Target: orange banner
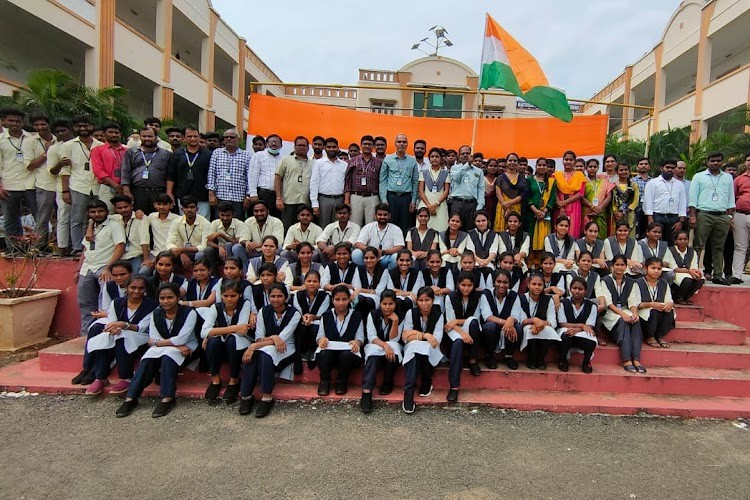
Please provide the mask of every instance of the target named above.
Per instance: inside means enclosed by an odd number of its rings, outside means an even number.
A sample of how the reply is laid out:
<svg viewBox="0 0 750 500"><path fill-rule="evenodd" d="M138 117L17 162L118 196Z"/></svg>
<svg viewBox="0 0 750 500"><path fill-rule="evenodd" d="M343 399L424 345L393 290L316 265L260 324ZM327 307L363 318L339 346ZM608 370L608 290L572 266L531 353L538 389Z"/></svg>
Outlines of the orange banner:
<svg viewBox="0 0 750 500"><path fill-rule="evenodd" d="M385 136L389 143L388 152L393 151L393 140L398 133L407 134L411 145L415 139L425 139L429 148L434 146L457 149L461 145L471 143L474 121L470 119L431 118L385 115L304 102L252 93L250 100L248 134L266 136L274 132L290 143L299 134L310 139L316 135L336 137L343 150L351 143L359 143L362 135ZM477 125L474 151L481 152L487 157L504 156L511 152L530 158L546 157L561 158L565 150L574 150L578 156L601 156L604 152L608 115L574 116L573 122L567 123L555 118L523 118L479 119Z"/></svg>

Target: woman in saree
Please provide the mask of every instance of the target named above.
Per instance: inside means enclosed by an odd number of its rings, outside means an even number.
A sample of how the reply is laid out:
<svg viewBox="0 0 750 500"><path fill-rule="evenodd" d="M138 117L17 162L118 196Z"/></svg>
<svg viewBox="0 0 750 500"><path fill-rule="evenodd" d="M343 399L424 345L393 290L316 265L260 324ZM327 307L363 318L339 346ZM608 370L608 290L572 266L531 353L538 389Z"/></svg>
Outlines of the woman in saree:
<svg viewBox="0 0 750 500"><path fill-rule="evenodd" d="M548 167L546 158L541 157L536 160L535 175L528 178L529 194L528 209L525 213L526 232L530 234L531 248L530 263L538 263L539 257L544 250L545 237L551 232L551 216L556 200L556 192L555 179L548 176Z"/></svg>
<svg viewBox="0 0 750 500"><path fill-rule="evenodd" d="M630 166L624 162L620 162L617 167L618 181L615 185L612 194L612 203L610 227L616 227L618 221L626 220L630 229L630 236L635 238L635 210L639 203L640 195L638 185L630 178Z"/></svg>
<svg viewBox="0 0 750 500"><path fill-rule="evenodd" d="M614 186L606 176L597 175L599 168L599 161L593 158L588 160L586 164L587 182L585 190L585 194L584 203L587 207L587 213L586 222L595 222L599 229L598 238L602 240L607 237L607 230L610 214L610 206L612 197L611 192Z"/></svg>
<svg viewBox="0 0 750 500"><path fill-rule="evenodd" d="M574 152L569 150L564 153L563 158L563 170L554 172L554 177L557 188L556 196L557 198L556 209L553 215L553 219L557 219L559 216L564 215L570 219L570 229L569 234L575 239L579 238L581 234L582 224L582 200L584 196L586 181L585 175L581 172L574 170L576 156Z"/></svg>
<svg viewBox="0 0 750 500"><path fill-rule="evenodd" d="M506 230L506 214L511 212L522 213L524 201L528 195L528 186L525 177L518 172L518 160L519 156L515 153L509 153L506 158L506 165L505 172L498 175L495 185L496 194L498 202L495 216L494 231L501 232Z"/></svg>

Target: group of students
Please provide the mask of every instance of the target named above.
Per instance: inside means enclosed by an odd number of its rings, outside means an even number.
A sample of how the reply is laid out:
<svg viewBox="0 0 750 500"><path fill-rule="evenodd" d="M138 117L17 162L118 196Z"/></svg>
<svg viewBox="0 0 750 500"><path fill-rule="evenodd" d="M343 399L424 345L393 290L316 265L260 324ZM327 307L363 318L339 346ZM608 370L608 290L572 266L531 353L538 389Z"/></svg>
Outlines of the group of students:
<svg viewBox="0 0 750 500"><path fill-rule="evenodd" d="M347 237L346 205L337 208L338 221L330 224L343 233L337 241L326 239L318 246L294 239L283 257L277 236L265 235L252 247L256 255L246 261L233 254L238 242L217 240L213 255L195 254L186 262L179 258L187 250L161 251L152 261L153 275L145 277L117 251L112 252L97 310L92 312L83 366L72 382L88 385L87 394L102 393L114 361L121 379L108 392L126 395L116 415L124 418L136 408L141 393L154 379L159 383L161 399L152 416L164 416L174 408L178 371L196 368L211 374L205 397L212 402L239 403L240 414L264 417L272 410L275 378L301 374L304 362L320 371L319 395L346 394L351 372L363 364L361 407L364 412L372 412L374 388L381 372L379 394L392 393L395 373L401 364L405 375L403 411L413 413L416 396L431 396L435 366L448 364L448 402L458 402L463 366L474 376L481 376L480 359L488 369L497 369L499 358L511 371L519 368L514 354L525 351L527 368L545 370L548 350L555 348L560 371L568 371L571 351L583 351L582 372L592 373L592 357L598 343L597 332L607 333L620 346L623 368L629 372L646 373L639 356L644 337L651 347L669 348L664 338L674 326L674 303L687 303L704 282L685 231L677 232L675 247L661 242L661 225L650 224L644 241L632 238L628 221L617 222L615 236L599 241L596 222L586 224L584 238L572 239L568 216L558 216L535 270L528 267L530 235L521 229L521 216L515 212L506 213L503 232L494 232L485 211L476 211L471 230L464 232L462 216L453 213L444 232L428 228L430 210L419 210L416 227L407 233L406 243L389 256L376 240ZM86 237L83 267L89 255L108 247L96 242L109 218L90 211L93 223ZM386 204L376 207L377 232L388 230L390 212ZM228 206L226 216L214 221L226 230L235 224ZM177 265L193 267L190 280L174 272ZM220 370L228 364L229 378L225 386ZM353 248L360 253L361 265L352 260ZM190 199L182 201L186 215L191 211ZM182 217L171 224L179 232ZM89 207L103 211L96 200ZM260 400L253 395L260 383Z"/></svg>

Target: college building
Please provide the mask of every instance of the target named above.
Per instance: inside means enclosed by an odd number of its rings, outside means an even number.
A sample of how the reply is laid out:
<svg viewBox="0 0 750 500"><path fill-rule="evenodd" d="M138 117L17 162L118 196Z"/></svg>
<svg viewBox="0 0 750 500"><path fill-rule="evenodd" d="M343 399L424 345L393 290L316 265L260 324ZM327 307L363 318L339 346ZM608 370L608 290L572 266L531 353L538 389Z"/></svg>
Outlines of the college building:
<svg viewBox="0 0 750 500"><path fill-rule="evenodd" d="M648 109L636 109L604 104L585 104L583 114L610 114L609 132L636 139L646 139L650 134L662 129L691 126L691 141L706 137L729 114L750 104L750 0L683 0L667 23L655 47L635 62L627 66L621 74L591 98L591 100L653 107L653 114L650 119Z"/></svg>
<svg viewBox="0 0 750 500"><path fill-rule="evenodd" d="M118 85L128 89L127 106L134 117L173 117L180 123L195 123L202 130L224 129L247 123L248 86L252 81L281 82L278 77L217 13L208 0L0 0L0 30L5 41L0 48L0 94L8 95L25 83L29 72L39 68L52 68L62 70L88 86L96 88ZM283 95L283 88L267 84L261 91L273 95Z"/></svg>

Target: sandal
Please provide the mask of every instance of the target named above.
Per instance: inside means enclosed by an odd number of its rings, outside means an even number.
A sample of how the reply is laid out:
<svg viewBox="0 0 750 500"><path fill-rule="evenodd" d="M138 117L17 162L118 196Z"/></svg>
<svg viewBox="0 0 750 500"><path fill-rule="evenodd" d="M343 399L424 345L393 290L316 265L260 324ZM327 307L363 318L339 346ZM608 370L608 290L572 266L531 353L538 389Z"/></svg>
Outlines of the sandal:
<svg viewBox="0 0 750 500"><path fill-rule="evenodd" d="M607 346L607 341L604 339L600 337L597 337L597 341L599 346Z"/></svg>
<svg viewBox="0 0 750 500"><path fill-rule="evenodd" d="M671 347L669 343L664 341L659 340L658 343L659 347L663 348L668 349Z"/></svg>
<svg viewBox="0 0 750 500"><path fill-rule="evenodd" d="M634 365L630 364L626 364L628 365L623 365L624 370L628 372L634 373L638 370L637 369Z"/></svg>
<svg viewBox="0 0 750 500"><path fill-rule="evenodd" d="M660 348L661 346L659 342L658 343L655 339L653 340L649 340L646 342L648 346L652 347L653 348Z"/></svg>

